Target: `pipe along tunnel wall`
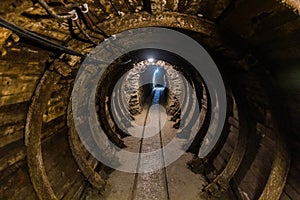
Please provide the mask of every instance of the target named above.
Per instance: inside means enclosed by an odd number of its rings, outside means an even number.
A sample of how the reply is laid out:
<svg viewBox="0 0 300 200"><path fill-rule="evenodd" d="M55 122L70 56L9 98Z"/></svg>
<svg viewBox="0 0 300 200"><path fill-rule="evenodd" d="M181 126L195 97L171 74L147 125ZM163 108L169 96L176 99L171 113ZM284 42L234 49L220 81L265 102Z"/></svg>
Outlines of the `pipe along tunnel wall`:
<svg viewBox="0 0 300 200"><path fill-rule="evenodd" d="M21 28L47 38L48 40L85 54L93 49L90 39L94 42L101 42L108 36L133 28L154 26L171 28L190 36L200 43L209 52L219 69L226 84L227 94L227 115L221 138L216 148L204 159L194 157L203 138L202 132L181 159L168 167L149 175L124 173L112 170L97 160L86 150L76 132L74 125L70 99L75 77L83 59L78 56L51 50L47 46L30 41L25 37L1 26L0 37L0 92L0 199L118 199L125 196L129 199L149 198L170 199L182 199L186 197L193 199L300 199L300 137L299 133L300 99L299 67L300 43L299 34L300 28L299 7L297 1L253 0L196 0L174 1L105 0L80 2L89 4L90 21L98 25L82 26L83 32L72 22L54 20L36 1L20 0L4 0L0 6L1 17ZM126 113L116 113L118 117L123 118L125 129L133 121L140 124L147 123L147 96L138 84L136 76L138 69L128 65L126 55L120 68L110 67L106 72L106 78L100 81L98 113L108 137L120 148L129 148L133 151L151 151L164 145L168 138L177 134L180 114L192 114L193 103L187 103L179 110L176 101L177 97L168 92L165 107L168 114L166 124L167 129L163 129L156 139L137 142L123 132L112 117L111 105ZM201 102L202 119L204 130L207 125L209 105L204 83L192 72L171 66L164 68L169 82L174 78L172 87L179 89L183 94L183 100L191 94L184 81L177 79L176 73L180 73L194 84L194 88L203 88L196 95ZM59 1L49 0L48 5L57 13L67 13L71 8ZM124 73L129 73L122 82L128 89L122 88L114 97L109 95L114 85ZM153 122L159 124L164 115L157 111L159 117ZM138 86L134 93L128 93L133 86ZM72 35L70 31L71 23L74 28ZM177 61L174 57L167 62ZM157 160L163 162L163 156Z"/></svg>

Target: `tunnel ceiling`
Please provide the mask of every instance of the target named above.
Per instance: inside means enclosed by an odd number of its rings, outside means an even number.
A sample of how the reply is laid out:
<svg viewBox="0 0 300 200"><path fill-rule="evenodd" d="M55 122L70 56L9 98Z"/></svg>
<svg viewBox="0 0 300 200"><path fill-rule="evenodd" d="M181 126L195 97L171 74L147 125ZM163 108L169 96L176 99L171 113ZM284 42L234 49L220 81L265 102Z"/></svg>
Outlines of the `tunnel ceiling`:
<svg viewBox="0 0 300 200"><path fill-rule="evenodd" d="M300 117L300 65L300 2L296 0L277 1L273 0L164 0L86 0L66 1L50 0L46 2L50 9L47 13L43 0L32 1L26 0L4 0L0 6L0 82L1 86L0 105L0 199L56 199L105 198L109 190L107 183L111 171L88 152L79 139L73 119L70 97L76 75L86 55L93 50L96 44L115 34L131 29L145 27L164 27L184 33L199 42L209 53L218 67L225 82L227 95L227 110L226 123L217 147L204 159L191 158L187 165L194 174L203 176L206 184L197 192L199 199L300 199L300 126L299 121ZM109 101L113 97L101 95L110 93L120 74L129 73L122 83L126 86L140 69L129 62L128 55L116 61L115 66L106 70L107 77L100 81L100 93L96 109L109 138L121 148L125 148L127 135L120 130L112 118L108 106L112 104L128 111L129 115L117 114L126 118L125 128L142 111L143 89L129 95L132 101L127 104L120 103L125 96L115 94L129 93L130 87L114 93L116 101ZM196 95L202 100L201 109L203 116L211 116L205 83L191 81L198 75L185 74L199 91ZM178 129L180 121L177 117L182 113L189 113L189 106L179 110L175 95L167 103L168 112L172 115L172 126ZM187 151L196 155L201 141L210 140L200 134L208 129L207 121L203 120L203 130ZM75 2L82 21L59 19L55 14L69 15L73 7ZM184 80L174 78L172 87L184 93ZM176 64L171 63L172 67L166 67L168 77L176 76ZM77 6L88 5L88 9Z"/></svg>

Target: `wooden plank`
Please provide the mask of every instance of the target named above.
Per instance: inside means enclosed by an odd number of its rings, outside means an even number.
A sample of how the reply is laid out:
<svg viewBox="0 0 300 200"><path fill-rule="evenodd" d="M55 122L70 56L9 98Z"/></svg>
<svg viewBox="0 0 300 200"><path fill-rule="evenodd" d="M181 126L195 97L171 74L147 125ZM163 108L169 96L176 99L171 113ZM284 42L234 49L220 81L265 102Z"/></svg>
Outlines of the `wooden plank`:
<svg viewBox="0 0 300 200"><path fill-rule="evenodd" d="M256 199L261 193L261 187L262 189L264 185L261 185L259 178L256 175L256 173L250 170L248 170L244 176L243 174L243 176L239 173L236 174L234 179L239 183L239 188L242 192L243 196L248 196L248 199Z"/></svg>
<svg viewBox="0 0 300 200"><path fill-rule="evenodd" d="M239 127L239 120L234 118L235 117L231 117L231 115L228 120L228 123L238 129Z"/></svg>
<svg viewBox="0 0 300 200"><path fill-rule="evenodd" d="M43 122L46 123L51 121L59 117L64 115L65 114L66 114L67 105L65 105L69 102L65 101L61 101L57 103L48 108L48 110L43 116Z"/></svg>
<svg viewBox="0 0 300 200"><path fill-rule="evenodd" d="M19 141L17 142L12 143L10 142L6 142L7 143L6 145L2 145L0 153L1 152L2 152L0 155L0 171L2 171L7 168L13 165L23 159L24 159L25 155L26 155L24 146L23 141ZM53 127L52 129L48 129L44 134L45 136L46 134L48 138L51 134L55 134L57 129L61 128L65 125L64 123ZM23 138L23 129L22 131L21 129L20 133L14 133L14 135L21 135L22 137L19 139ZM2 143L1 144L5 142L3 141L1 139ZM9 152L9 154L6 153Z"/></svg>
<svg viewBox="0 0 300 200"><path fill-rule="evenodd" d="M10 87L11 86L18 86L18 84L28 83L37 81L39 78L39 76L23 75L24 74L20 75L20 74L18 75L2 75L0 78L0 86Z"/></svg>
<svg viewBox="0 0 300 200"><path fill-rule="evenodd" d="M233 147L228 143L226 142L223 147L222 150L223 151L229 154L231 154L233 152L234 148L235 147Z"/></svg>
<svg viewBox="0 0 300 200"><path fill-rule="evenodd" d="M68 145L67 135L66 133L66 129L62 129L60 132L44 142L43 147L43 157L45 161L45 169L50 182L53 189L58 199L62 199L66 193L71 190L71 188L76 181L80 182L84 184L83 178L81 174L77 172L78 167L74 161ZM68 165L64 164L68 162Z"/></svg>
<svg viewBox="0 0 300 200"><path fill-rule="evenodd" d="M220 155L224 161L225 162L227 163L228 162L233 151L233 149L229 148L224 148L220 154ZM224 145L227 146L229 145Z"/></svg>
<svg viewBox="0 0 300 200"><path fill-rule="evenodd" d="M4 187L0 187L0 199L14 199L18 200L20 199L33 200L37 200L37 198L30 181L30 179L26 170L26 167L23 166L16 169L15 169L14 173L9 176L3 180L2 176L1 184L5 185ZM21 196L24 195L26 196Z"/></svg>
<svg viewBox="0 0 300 200"><path fill-rule="evenodd" d="M24 130L25 122L26 121L20 122L19 122L15 124L9 124L2 126L0 126L0 138L5 137L5 136L14 134L14 133L19 131Z"/></svg>
<svg viewBox="0 0 300 200"><path fill-rule="evenodd" d="M0 126L3 126L7 124L12 124L21 121L25 121L26 114L29 106L29 102L25 102L20 104L15 104L7 106L4 106L0 107Z"/></svg>
<svg viewBox="0 0 300 200"><path fill-rule="evenodd" d="M45 66L45 64L38 61L30 61L26 62L25 60L23 61L22 62L22 58L15 60L9 60L11 59L10 56L7 56L7 60L0 60L0 74L1 76L10 75L21 75L19 74L26 75L35 75L39 76L44 70Z"/></svg>
<svg viewBox="0 0 300 200"><path fill-rule="evenodd" d="M291 168L289 174L287 181L287 182L291 187L295 188L295 189L300 195L300 170L294 169L296 168Z"/></svg>
<svg viewBox="0 0 300 200"><path fill-rule="evenodd" d="M7 168L13 165L23 159L24 159L25 155L26 155L25 151L25 147L23 143L23 141L18 141L20 142L17 142L1 148L0 155L0 171L2 171ZM9 153L9 154L7 153L8 151Z"/></svg>
<svg viewBox="0 0 300 200"><path fill-rule="evenodd" d="M216 171L221 171L226 165L225 161L224 160L221 156L217 156L213 162L214 167L218 170Z"/></svg>
<svg viewBox="0 0 300 200"><path fill-rule="evenodd" d="M32 200L37 199L37 197L30 181L30 177L29 177L27 172L27 168L23 165L24 166L20 166L16 173L13 174L13 176L17 176L18 177L13 177L11 181L15 182L13 186L11 187L13 188L15 187L14 191L11 197L11 199L22 200L20 199L28 200Z"/></svg>
<svg viewBox="0 0 300 200"><path fill-rule="evenodd" d="M38 81L39 77L15 77L3 77L3 75L0 79L0 97L5 96L9 96L21 93L33 93L37 83L37 79ZM23 79L26 78L26 80Z"/></svg>
<svg viewBox="0 0 300 200"><path fill-rule="evenodd" d="M21 68L22 69L26 70L27 66L26 66L28 63L28 73L24 72L24 74L28 74L32 73L36 74L36 70L41 72L45 69L46 65L45 64L51 53L51 52L27 43L22 43L18 42L20 43L12 43L10 47L7 48L7 55L4 57L0 57L0 73L3 74L17 74L12 71L18 70L17 69L21 72ZM37 65L39 65L41 69L37 69ZM20 73L16 75L23 74L23 73Z"/></svg>
<svg viewBox="0 0 300 200"><path fill-rule="evenodd" d="M65 121L66 117L67 116L63 115L45 124L43 124L42 131L42 137L45 141L49 139L49 136L54 135L58 133L64 132L67 127L66 128L66 123Z"/></svg>
<svg viewBox="0 0 300 200"><path fill-rule="evenodd" d="M63 197L64 200L68 200L70 199L74 200L79 199L86 185L84 181L83 180L82 176L76 176L76 178L74 178L74 180L71 185L70 184L69 190L67 190Z"/></svg>
<svg viewBox="0 0 300 200"><path fill-rule="evenodd" d="M238 134L239 133L230 131L228 136L226 142L230 147L234 148L236 146L238 138Z"/></svg>
<svg viewBox="0 0 300 200"><path fill-rule="evenodd" d="M254 189L253 188L253 182L242 182L240 187L242 191L242 194L245 199L254 199L255 193Z"/></svg>
<svg viewBox="0 0 300 200"><path fill-rule="evenodd" d="M48 102L48 107L46 112L44 113L43 118L43 123L46 123L51 121L65 114L66 114L66 110L68 105L69 98L71 94L71 87L67 82L65 85L61 84L57 85L57 87L53 93L52 92L51 97Z"/></svg>
<svg viewBox="0 0 300 200"><path fill-rule="evenodd" d="M32 92L26 92L24 93L20 93L11 95L3 96L0 97L0 107L4 105L8 105L20 103L25 102L30 100L32 96Z"/></svg>
<svg viewBox="0 0 300 200"><path fill-rule="evenodd" d="M291 199L300 199L300 193L297 192L294 187L292 187L288 182L285 186L284 190L286 194L288 194L289 197L291 197Z"/></svg>
<svg viewBox="0 0 300 200"><path fill-rule="evenodd" d="M24 128L23 128L20 130L16 131L11 134L10 134L0 137L0 148L17 141L23 139L24 137Z"/></svg>
<svg viewBox="0 0 300 200"><path fill-rule="evenodd" d="M287 195L284 191L281 196L280 200L292 200L288 195L288 193Z"/></svg>

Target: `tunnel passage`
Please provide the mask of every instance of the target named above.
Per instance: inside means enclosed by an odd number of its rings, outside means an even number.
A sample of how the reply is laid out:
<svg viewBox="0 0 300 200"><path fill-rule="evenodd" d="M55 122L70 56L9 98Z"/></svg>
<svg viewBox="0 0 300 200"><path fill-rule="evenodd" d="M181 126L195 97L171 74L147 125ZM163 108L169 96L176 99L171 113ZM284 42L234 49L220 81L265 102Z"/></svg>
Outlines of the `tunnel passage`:
<svg viewBox="0 0 300 200"><path fill-rule="evenodd" d="M144 195L162 195L160 199L182 199L186 197L200 199L299 199L299 112L299 5L297 1L224 0L150 1L77 1L77 6L68 1L54 1L4 0L0 6L1 20L0 44L1 48L0 69L1 78L0 113L0 168L1 174L0 199L117 199L124 196L123 190L132 198L138 198ZM77 134L73 119L70 97L76 75L84 59L83 55L91 51L96 44L115 34L133 28L154 26L168 28L182 32L199 42L209 53L218 67L226 84L227 106L226 122L216 147L205 158L200 159L196 156L199 146L210 142L211 137L207 132L210 104L209 94L205 90L205 83L197 82L193 88L204 88L196 96L206 117L202 118L203 123L197 139L178 162L151 175L139 174L130 178L124 173L112 170L97 160L85 147ZM130 127L132 121L141 124L147 122L145 110L146 95L140 87L136 88L137 95L125 96L126 88L114 93L107 86L111 83L116 83L121 74L129 73L122 83L130 87L129 81L139 69L131 66L127 56L116 61L120 66L119 71L111 70L106 72L110 79L103 81L98 103L95 107L108 137L120 148L134 148L139 143L125 133L116 124L111 107L120 106L127 114L116 113L118 121L124 120L123 126ZM189 103L179 110L175 102L171 110L171 101L180 97L173 97L167 92L168 97L165 106L167 116L161 114L161 118L167 117L166 131L172 134L182 130L176 127L178 116L192 110ZM162 137L157 140L144 142L139 149L143 151L163 145ZM177 70L189 80L193 80L193 73ZM166 61L172 65L177 65L175 57ZM69 16L74 19L60 19L68 13L75 9ZM167 77L173 72L164 68ZM183 82L178 81L180 86L185 87ZM77 21L74 13L79 14ZM150 188L154 190L144 191Z"/></svg>

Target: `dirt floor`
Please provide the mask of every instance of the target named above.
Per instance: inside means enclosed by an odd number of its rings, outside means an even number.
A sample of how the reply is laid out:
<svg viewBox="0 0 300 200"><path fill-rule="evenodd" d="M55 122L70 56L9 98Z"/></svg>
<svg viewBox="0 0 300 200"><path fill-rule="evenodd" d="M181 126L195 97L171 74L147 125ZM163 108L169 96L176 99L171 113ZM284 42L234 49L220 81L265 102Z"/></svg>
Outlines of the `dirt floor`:
<svg viewBox="0 0 300 200"><path fill-rule="evenodd" d="M111 200L123 199L126 200L164 199L179 200L183 199L188 200L199 199L198 195L206 181L202 175L193 173L187 166L186 163L192 159L193 155L189 153L183 153L183 155L177 160L166 167L149 173L127 173L115 170L110 175L108 181L109 187L109 191L105 198ZM135 116L135 123L141 125L145 125L143 129L143 138L139 138L131 136L125 138L124 140L127 147L125 150L135 152L149 152L157 150L168 144L171 140L179 134L177 129L173 128L174 122L170 121L171 117L166 115L164 108L160 105L156 104L158 100L154 94L152 105L144 108L141 114ZM149 167L166 163L164 152L159 156L152 156L145 158L149 164L150 163ZM137 172L139 172L141 166L137 166Z"/></svg>

